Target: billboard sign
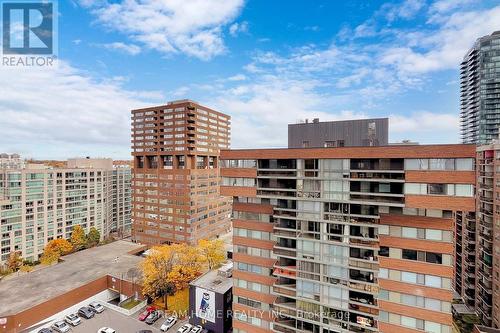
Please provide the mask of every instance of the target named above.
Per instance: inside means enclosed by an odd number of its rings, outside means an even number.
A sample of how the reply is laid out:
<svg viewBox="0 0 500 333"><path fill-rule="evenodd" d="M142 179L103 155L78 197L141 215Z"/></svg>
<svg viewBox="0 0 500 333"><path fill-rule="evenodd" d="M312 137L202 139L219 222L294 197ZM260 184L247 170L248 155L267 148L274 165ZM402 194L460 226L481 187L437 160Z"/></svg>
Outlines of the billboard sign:
<svg viewBox="0 0 500 333"><path fill-rule="evenodd" d="M215 305L215 293L202 288L197 287L195 295L196 295L196 316L201 319L203 319L210 322L215 323L215 316L216 312Z"/></svg>

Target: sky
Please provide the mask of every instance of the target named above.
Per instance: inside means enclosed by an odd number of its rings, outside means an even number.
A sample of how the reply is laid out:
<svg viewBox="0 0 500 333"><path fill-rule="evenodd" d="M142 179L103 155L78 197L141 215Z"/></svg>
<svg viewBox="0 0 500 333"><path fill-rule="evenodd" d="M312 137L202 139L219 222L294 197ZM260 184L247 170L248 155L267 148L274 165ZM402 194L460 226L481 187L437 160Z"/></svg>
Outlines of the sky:
<svg viewBox="0 0 500 333"><path fill-rule="evenodd" d="M476 39L500 29L500 2L485 0L322 1L297 0L60 0L58 7L58 68L0 69L0 152L19 153L26 157L42 159L63 159L80 156L130 158L130 109L162 104L168 101L187 98L232 116L231 148L285 147L287 143L287 124L319 117L321 121L375 117L389 117L389 140L395 142L406 139L423 143L459 143L459 63Z"/></svg>

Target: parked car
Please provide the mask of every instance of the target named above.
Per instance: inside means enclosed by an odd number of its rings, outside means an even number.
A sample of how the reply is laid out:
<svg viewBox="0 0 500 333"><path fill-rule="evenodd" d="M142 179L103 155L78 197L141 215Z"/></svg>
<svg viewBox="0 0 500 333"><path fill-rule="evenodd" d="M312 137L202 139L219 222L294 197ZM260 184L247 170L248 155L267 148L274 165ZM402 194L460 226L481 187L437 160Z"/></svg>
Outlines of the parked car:
<svg viewBox="0 0 500 333"><path fill-rule="evenodd" d="M71 329L69 325L64 321L61 320L54 323L51 328L55 331L61 333L65 333L70 331Z"/></svg>
<svg viewBox="0 0 500 333"><path fill-rule="evenodd" d="M203 329L204 328L200 325L198 325L194 326L191 330L190 333L201 333Z"/></svg>
<svg viewBox="0 0 500 333"><path fill-rule="evenodd" d="M90 319L93 318L95 314L93 310L92 310L88 307L83 307L78 310L78 314L81 318L82 317L86 319Z"/></svg>
<svg viewBox="0 0 500 333"><path fill-rule="evenodd" d="M49 328L42 328L42 329L37 332L39 333L53 333L53 331Z"/></svg>
<svg viewBox="0 0 500 333"><path fill-rule="evenodd" d="M149 307L147 307L145 311L140 314L138 318L140 321L144 321L149 315L151 312L156 311L156 308L151 306Z"/></svg>
<svg viewBox="0 0 500 333"><path fill-rule="evenodd" d="M177 332L178 333L190 333L192 328L194 327L190 324L185 324L179 328Z"/></svg>
<svg viewBox="0 0 500 333"><path fill-rule="evenodd" d="M72 326L76 326L80 324L81 323L81 319L76 315L78 314L70 314L66 316L65 315L64 321L65 319L65 322Z"/></svg>
<svg viewBox="0 0 500 333"><path fill-rule="evenodd" d="M177 321L177 317L175 316L171 316L167 318L161 326L160 329L163 332L165 332L173 326L174 326Z"/></svg>
<svg viewBox="0 0 500 333"><path fill-rule="evenodd" d="M161 315L160 311L154 311L150 313L145 320L145 323L149 325L151 325L156 322L160 317L161 319Z"/></svg>
<svg viewBox="0 0 500 333"><path fill-rule="evenodd" d="M141 330L137 331L137 333L153 333L153 331L149 330Z"/></svg>
<svg viewBox="0 0 500 333"><path fill-rule="evenodd" d="M97 332L98 333L115 333L117 332L113 329L108 327L104 327L100 328Z"/></svg>
<svg viewBox="0 0 500 333"><path fill-rule="evenodd" d="M102 313L104 310L104 308L100 303L96 302L91 302L88 307L92 309L91 310L97 313Z"/></svg>

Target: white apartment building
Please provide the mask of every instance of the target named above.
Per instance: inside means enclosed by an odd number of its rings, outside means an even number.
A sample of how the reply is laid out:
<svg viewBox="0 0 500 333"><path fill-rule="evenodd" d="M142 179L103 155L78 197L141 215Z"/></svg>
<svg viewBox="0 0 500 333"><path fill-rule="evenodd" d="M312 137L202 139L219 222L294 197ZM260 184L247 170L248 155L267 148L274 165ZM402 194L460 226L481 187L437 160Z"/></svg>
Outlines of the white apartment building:
<svg viewBox="0 0 500 333"><path fill-rule="evenodd" d="M103 238L120 228L130 228L130 180L127 181L127 168L114 169L112 159L69 159L66 168L52 168L42 165L29 164L21 169L0 169L0 263L5 262L11 252L18 251L25 260L38 260L47 242L56 238L70 238L74 225L80 225L88 232L91 227L95 227ZM115 179L119 179L120 186L114 186ZM128 173L130 178L130 167Z"/></svg>

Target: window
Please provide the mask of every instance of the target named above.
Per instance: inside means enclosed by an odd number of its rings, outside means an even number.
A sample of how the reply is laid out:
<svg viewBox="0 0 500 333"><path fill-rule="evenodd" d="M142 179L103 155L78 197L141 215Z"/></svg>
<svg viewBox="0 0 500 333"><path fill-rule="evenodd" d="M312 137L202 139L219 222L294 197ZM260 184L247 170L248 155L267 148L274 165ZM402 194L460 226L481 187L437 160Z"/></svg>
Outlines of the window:
<svg viewBox="0 0 500 333"><path fill-rule="evenodd" d="M389 248L385 246L381 246L379 252L379 256L389 257Z"/></svg>
<svg viewBox="0 0 500 333"><path fill-rule="evenodd" d="M430 309L436 311L441 311L441 301L439 300L427 298L425 298L425 308Z"/></svg>
<svg viewBox="0 0 500 333"><path fill-rule="evenodd" d="M415 306L417 305L417 296L406 294L401 294L401 303L406 305Z"/></svg>
<svg viewBox="0 0 500 333"><path fill-rule="evenodd" d="M454 159L430 159L429 162L429 169L432 170L454 170Z"/></svg>
<svg viewBox="0 0 500 333"><path fill-rule="evenodd" d="M425 321L425 330L426 332L435 333L441 333L441 324L432 322L430 321Z"/></svg>
<svg viewBox="0 0 500 333"><path fill-rule="evenodd" d="M401 325L404 326L410 327L412 328L416 328L417 326L417 322L416 318L409 317L403 316L401 316Z"/></svg>
<svg viewBox="0 0 500 333"><path fill-rule="evenodd" d="M380 268L379 271L378 277L381 278L387 279L388 277L388 269L382 268Z"/></svg>
<svg viewBox="0 0 500 333"><path fill-rule="evenodd" d="M426 239L430 240L441 241L443 238L442 231L440 230L430 229L426 229Z"/></svg>
<svg viewBox="0 0 500 333"><path fill-rule="evenodd" d="M441 288L441 277L434 276L430 275L426 275L425 278L425 285L430 287Z"/></svg>
<svg viewBox="0 0 500 333"><path fill-rule="evenodd" d="M446 188L445 184L428 184L428 186L427 193L431 195L443 195L447 194Z"/></svg>
<svg viewBox="0 0 500 333"><path fill-rule="evenodd" d="M389 318L389 316L388 312L382 311L380 311L379 314L379 320L384 322L388 322Z"/></svg>
<svg viewBox="0 0 500 333"><path fill-rule="evenodd" d="M403 259L412 260L417 260L417 251L415 250L403 249L402 252L402 257Z"/></svg>
<svg viewBox="0 0 500 333"><path fill-rule="evenodd" d="M325 147L334 147L336 146L336 142L334 141L325 141L324 146Z"/></svg>
<svg viewBox="0 0 500 333"><path fill-rule="evenodd" d="M428 159L405 159L405 170L427 170L429 162Z"/></svg>
<svg viewBox="0 0 500 333"><path fill-rule="evenodd" d="M379 225L379 227L378 231L379 235L389 235L389 226L387 225Z"/></svg>
<svg viewBox="0 0 500 333"><path fill-rule="evenodd" d="M458 196L472 197L473 195L473 188L471 185L457 184L455 186L455 195Z"/></svg>
<svg viewBox="0 0 500 333"><path fill-rule="evenodd" d="M426 255L426 262L430 263L441 264L442 264L442 254L437 253L427 252Z"/></svg>
<svg viewBox="0 0 500 333"><path fill-rule="evenodd" d="M416 284L417 282L417 275L416 273L406 272L401 272L401 281L409 283L413 283Z"/></svg>
<svg viewBox="0 0 500 333"><path fill-rule="evenodd" d="M404 227L402 229L402 236L406 238L417 238L417 230L416 228Z"/></svg>
<svg viewBox="0 0 500 333"><path fill-rule="evenodd" d="M459 158L455 159L456 170L463 170L470 171L474 170L474 159L470 158Z"/></svg>

